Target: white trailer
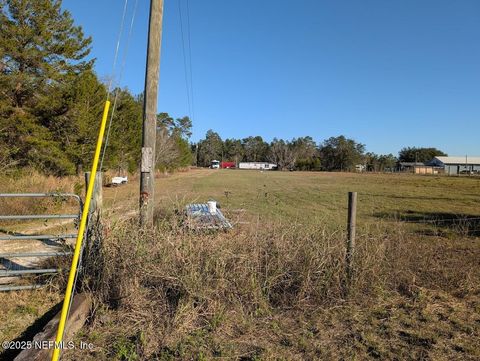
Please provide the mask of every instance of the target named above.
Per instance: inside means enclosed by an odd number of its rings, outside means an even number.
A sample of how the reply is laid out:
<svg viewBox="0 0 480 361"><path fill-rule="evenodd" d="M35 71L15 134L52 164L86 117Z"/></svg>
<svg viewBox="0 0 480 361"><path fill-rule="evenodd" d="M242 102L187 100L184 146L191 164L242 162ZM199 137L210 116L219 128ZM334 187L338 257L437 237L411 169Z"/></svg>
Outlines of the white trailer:
<svg viewBox="0 0 480 361"><path fill-rule="evenodd" d="M238 168L241 169L260 170L272 170L277 168L277 165L272 163L264 162L240 162Z"/></svg>

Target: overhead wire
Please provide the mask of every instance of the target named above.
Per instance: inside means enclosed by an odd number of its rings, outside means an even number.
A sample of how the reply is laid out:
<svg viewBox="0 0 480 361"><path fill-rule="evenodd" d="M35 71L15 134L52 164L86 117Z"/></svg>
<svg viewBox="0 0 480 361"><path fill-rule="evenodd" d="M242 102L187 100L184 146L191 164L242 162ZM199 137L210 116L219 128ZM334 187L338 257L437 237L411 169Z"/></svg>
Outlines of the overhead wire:
<svg viewBox="0 0 480 361"><path fill-rule="evenodd" d="M189 81L189 73L187 69L187 56L185 44L185 39L183 22L182 9L182 0L177 0L178 6L180 24L182 51L184 70L185 82L187 102L187 110L191 119L192 117L192 105L190 97L191 93L191 85Z"/></svg>
<svg viewBox="0 0 480 361"><path fill-rule="evenodd" d="M60 317L59 319L57 332L55 340L55 347L52 356L52 361L58 361L60 356L61 346L65 331L65 327L69 314L75 289L76 276L79 264L80 252L81 252L88 219L87 219L94 188L95 179L93 176L88 185L78 230L75 245L74 253L72 259L72 264L70 270L65 294ZM97 171L105 128L106 126L108 113L110 105L110 101L106 100L95 149L92 165L91 174L95 175Z"/></svg>
<svg viewBox="0 0 480 361"><path fill-rule="evenodd" d="M124 3L121 22L116 44L112 68L112 73L107 90L107 102L109 101L112 89L113 82L115 78L115 74L122 35L124 30L124 26L128 7L128 0L125 0ZM131 36L138 4L138 0L136 0L132 14L126 47L124 48L122 56L122 62L118 82L120 83L123 76ZM102 169L105 155L107 147L115 110L117 105L119 91L116 91L113 106L108 125L108 129L103 149L100 167L100 172ZM85 246L83 241L82 243L82 248L80 252L79 260L74 279L74 286L69 301L67 316L67 320L72 305L75 292L75 286L82 266L83 250ZM91 175L91 181L94 181L95 175ZM87 223L89 223L91 217L89 214Z"/></svg>
<svg viewBox="0 0 480 361"><path fill-rule="evenodd" d="M191 0L186 0L187 9L186 14L187 12L187 32L189 60L190 74L191 97L192 107L192 122L194 121L195 117L195 108L194 95L193 74L192 60L191 41L190 19L190 12L189 1Z"/></svg>
<svg viewBox="0 0 480 361"><path fill-rule="evenodd" d="M124 50L123 48L122 59L118 81L119 84L122 81L126 63L126 60L129 48L135 20L138 4L138 0L135 0L135 2L131 18L129 30L127 37L127 41ZM106 137L103 149L101 161L100 166L100 170L102 170L106 151L108 147L111 130L112 125L115 112L117 108L117 103L119 96L120 92L115 90L115 96L112 109L109 120ZM120 29L123 33L124 20L124 16L122 19L122 24Z"/></svg>
<svg viewBox="0 0 480 361"><path fill-rule="evenodd" d="M121 22L119 31L118 33L116 46L114 56L112 67L112 73L107 90L107 100L109 100L109 98L113 81L115 73L116 66L120 44L124 26L127 10L128 4L128 0L125 0L123 10Z"/></svg>

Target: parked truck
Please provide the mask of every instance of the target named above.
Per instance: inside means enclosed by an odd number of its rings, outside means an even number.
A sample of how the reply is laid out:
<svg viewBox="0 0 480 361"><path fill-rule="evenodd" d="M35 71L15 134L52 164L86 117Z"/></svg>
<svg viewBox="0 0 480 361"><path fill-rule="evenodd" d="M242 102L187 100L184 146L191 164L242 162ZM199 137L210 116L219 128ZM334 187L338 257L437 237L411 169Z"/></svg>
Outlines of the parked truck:
<svg viewBox="0 0 480 361"><path fill-rule="evenodd" d="M236 164L237 163L228 161L224 161L220 163L220 168L223 169L229 169L236 168Z"/></svg>
<svg viewBox="0 0 480 361"><path fill-rule="evenodd" d="M212 160L210 166L211 169L220 169L220 161L216 160Z"/></svg>

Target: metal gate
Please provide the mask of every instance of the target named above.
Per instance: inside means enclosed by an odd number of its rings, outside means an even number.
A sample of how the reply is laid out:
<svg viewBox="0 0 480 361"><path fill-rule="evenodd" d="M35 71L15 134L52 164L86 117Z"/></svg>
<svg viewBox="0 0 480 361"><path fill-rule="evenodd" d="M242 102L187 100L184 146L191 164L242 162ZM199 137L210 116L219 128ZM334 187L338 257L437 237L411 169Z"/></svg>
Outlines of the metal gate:
<svg viewBox="0 0 480 361"><path fill-rule="evenodd" d="M45 284L35 283L17 285L4 282L12 276L15 282L25 276L54 274L60 272L61 268L36 268L17 264L14 260L29 258L32 259L38 259L56 257L64 257L72 254L71 247L61 243L62 240L75 239L78 234L27 234L0 229L0 266L4 266L0 269L0 291L8 291L41 288ZM5 198L53 198L57 199L61 202L65 202L69 199L73 199L78 205L78 211L73 214L39 214L17 215L0 215L0 225L5 221L50 220L60 220L62 219L74 221L75 229L81 216L82 208L83 204L81 199L78 195L69 193L5 193L0 195L0 199ZM4 252L7 241L24 241L26 240L39 240L43 242L53 242L50 245L60 249L53 252L41 252L36 250L25 252Z"/></svg>

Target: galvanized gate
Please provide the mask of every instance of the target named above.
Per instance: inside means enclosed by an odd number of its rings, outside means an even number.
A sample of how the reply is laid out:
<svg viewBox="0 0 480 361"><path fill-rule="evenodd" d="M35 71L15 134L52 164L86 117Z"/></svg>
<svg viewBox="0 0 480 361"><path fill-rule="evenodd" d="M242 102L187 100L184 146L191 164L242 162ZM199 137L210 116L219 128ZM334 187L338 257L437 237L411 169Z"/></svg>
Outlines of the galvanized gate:
<svg viewBox="0 0 480 361"><path fill-rule="evenodd" d="M58 273L62 270L58 268L39 268L28 266L18 264L15 260L22 259L39 259L55 257L64 257L72 254L71 248L66 244L66 240L76 238L78 234L28 234L17 232L13 232L0 229L0 291L7 291L39 288L45 285L40 283L19 284L12 284L12 281L18 283L24 276L35 275L39 276ZM78 205L78 211L73 214L39 214L17 215L0 215L0 225L7 221L54 220L73 220L76 230L78 221L80 219L83 205L81 199L78 195L69 193L5 193L0 195L0 199L5 198L54 198L64 202L69 199L73 199ZM35 250L27 252L5 252L6 244L9 241L25 241L28 240L39 240L43 242L51 242L50 246L55 247L55 251L51 252L39 251ZM65 240L65 244L61 243Z"/></svg>

